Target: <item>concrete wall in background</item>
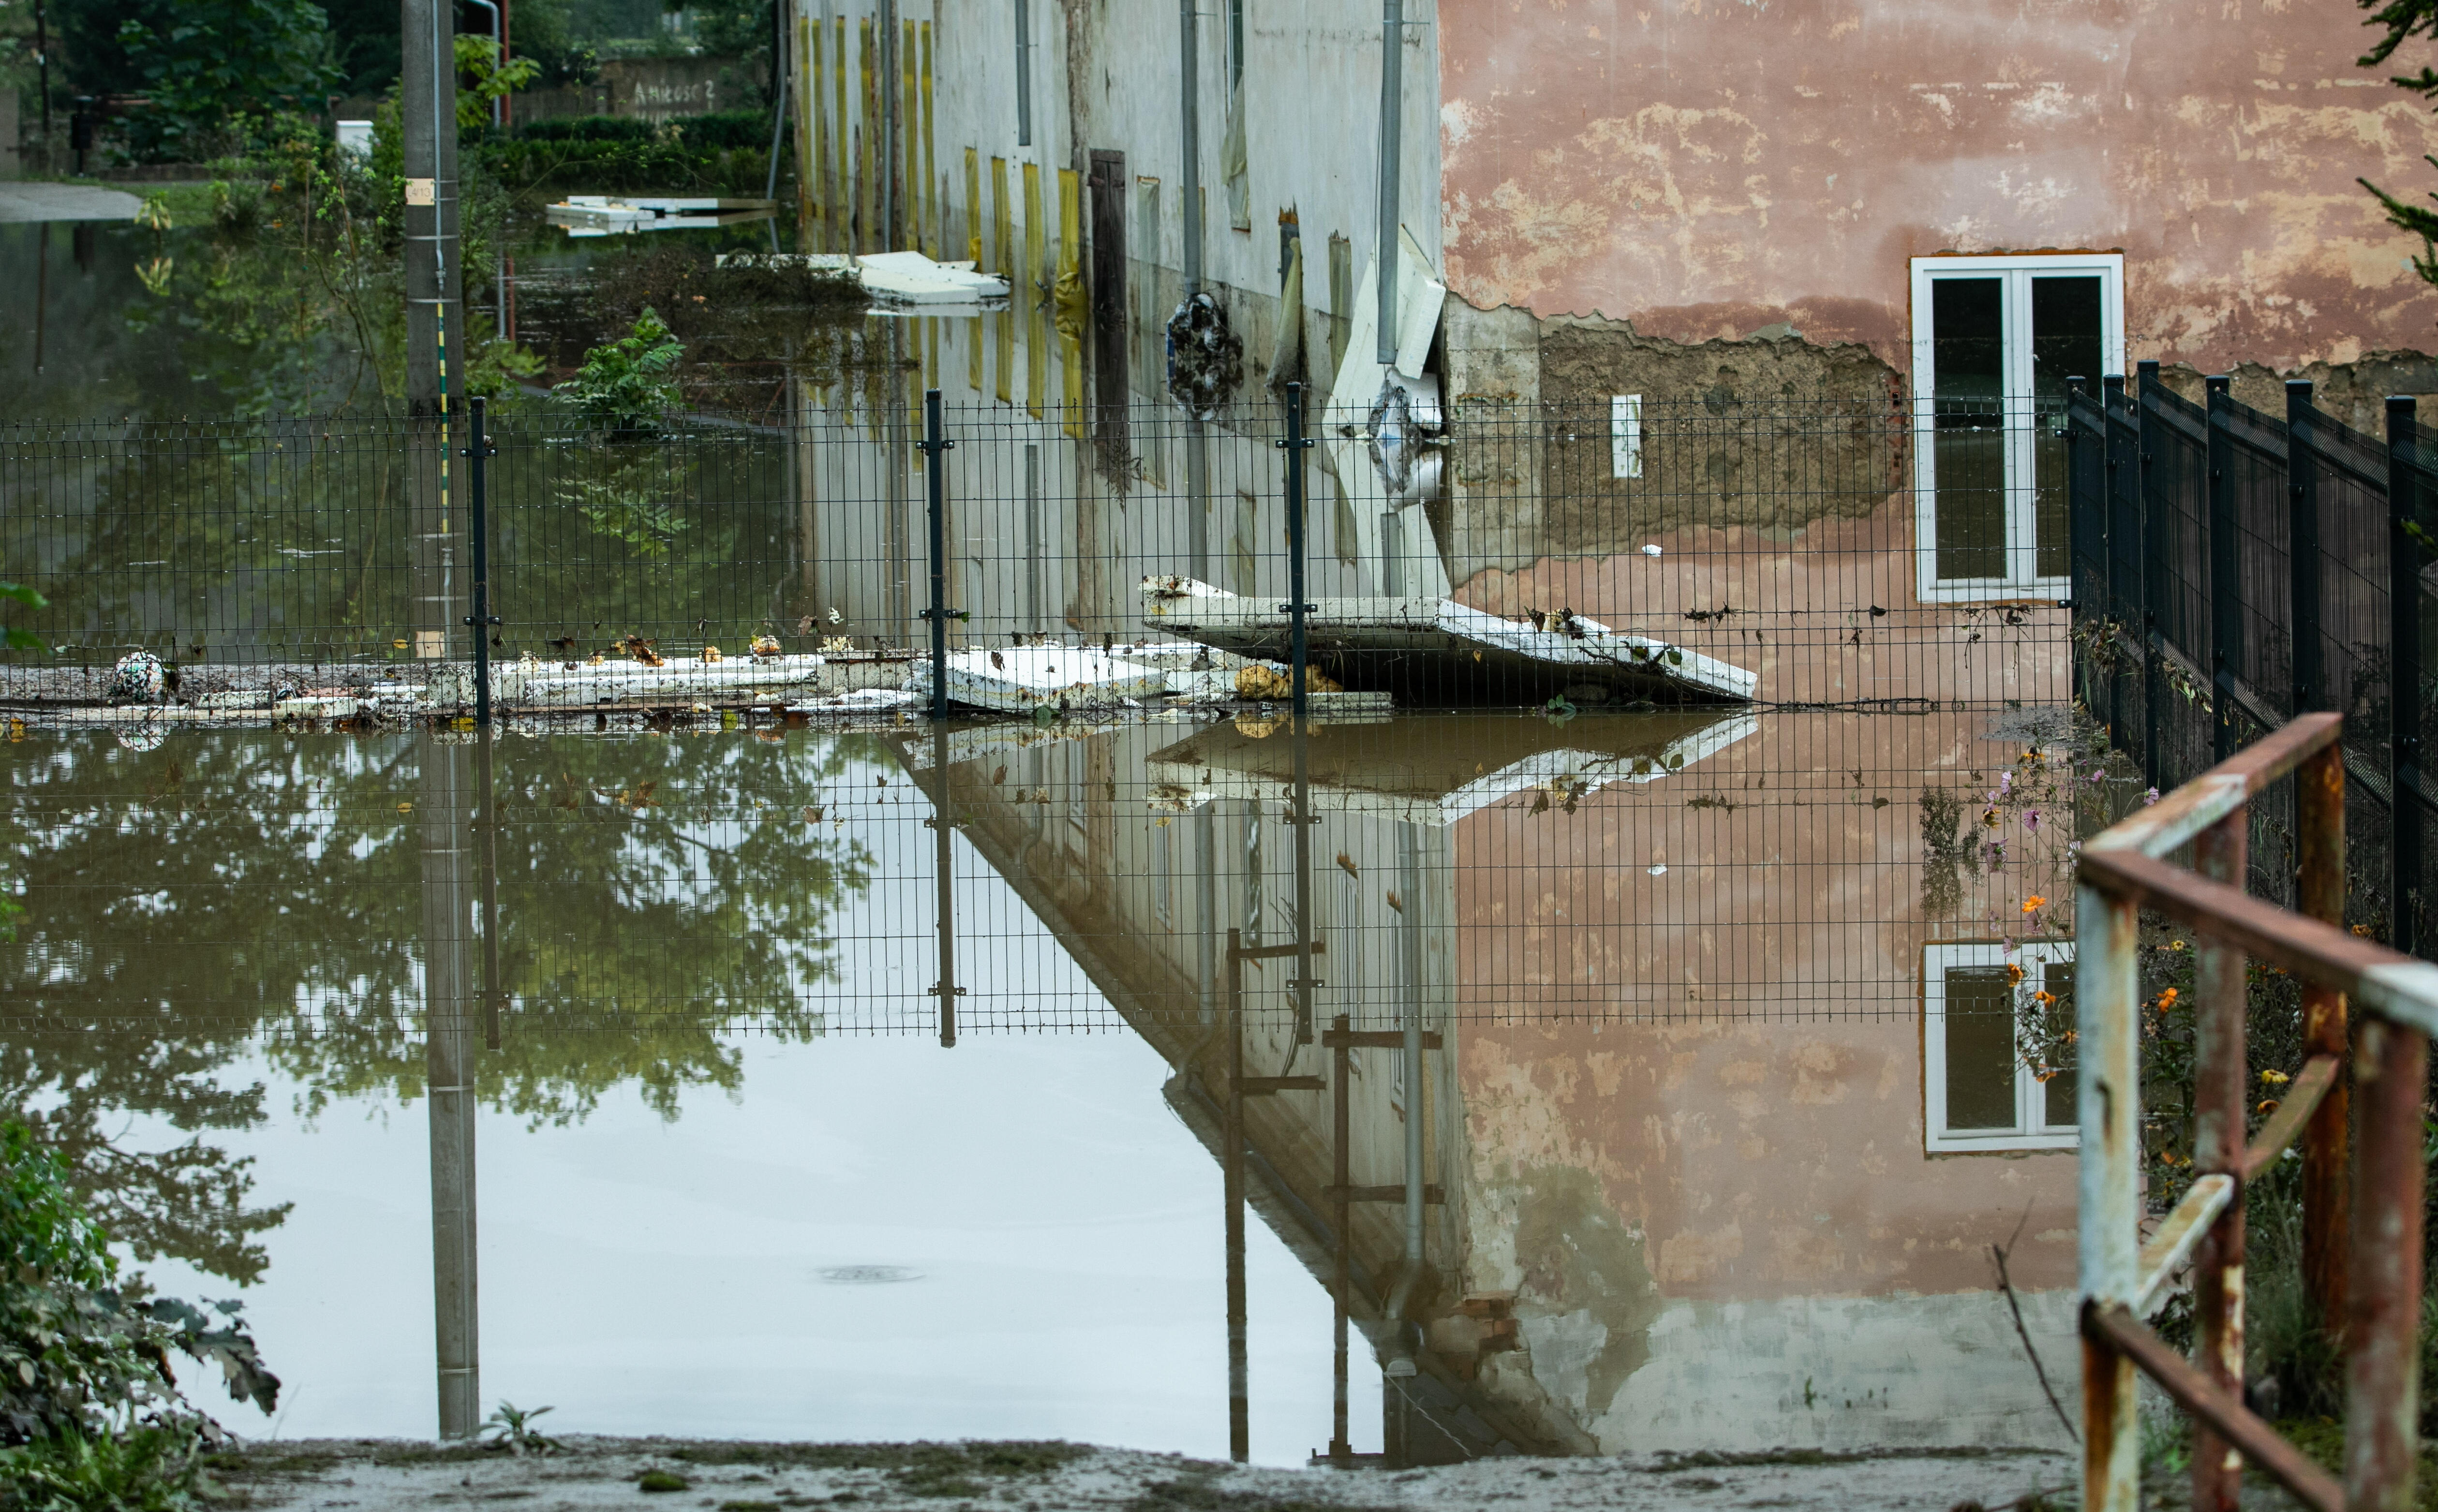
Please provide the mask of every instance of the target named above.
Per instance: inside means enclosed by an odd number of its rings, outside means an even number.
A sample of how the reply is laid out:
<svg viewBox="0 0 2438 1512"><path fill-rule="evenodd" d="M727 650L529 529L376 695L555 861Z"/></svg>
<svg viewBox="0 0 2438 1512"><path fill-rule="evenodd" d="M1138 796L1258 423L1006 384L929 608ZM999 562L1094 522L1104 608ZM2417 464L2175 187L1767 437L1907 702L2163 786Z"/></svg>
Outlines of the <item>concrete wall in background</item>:
<svg viewBox="0 0 2438 1512"><path fill-rule="evenodd" d="M1438 9L1445 263L1454 291L1481 309L1504 305L1630 321L1639 335L1697 343L1789 323L1811 342L1862 342L1900 371L1906 366L1908 258L1928 254L2085 249L2126 253L2129 354L2217 371L2246 360L2280 368L2351 362L2370 349L2432 347L2438 294L2406 265L2420 244L2392 228L2357 176L2415 200L2430 183L2438 117L2386 79L2422 66L2426 47L2376 71L2354 65L2369 40L2354 9L2264 0L2010 0L1983 8L1899 0L1802 0L1764 8L1680 0L1592 0L1558 8L1446 0Z"/></svg>
<svg viewBox="0 0 2438 1512"><path fill-rule="evenodd" d="M609 61L601 64L596 82L518 94L513 99L514 119L522 122L587 115L634 116L657 122L755 106L760 102L759 77L749 77L751 66L733 59L679 58Z"/></svg>

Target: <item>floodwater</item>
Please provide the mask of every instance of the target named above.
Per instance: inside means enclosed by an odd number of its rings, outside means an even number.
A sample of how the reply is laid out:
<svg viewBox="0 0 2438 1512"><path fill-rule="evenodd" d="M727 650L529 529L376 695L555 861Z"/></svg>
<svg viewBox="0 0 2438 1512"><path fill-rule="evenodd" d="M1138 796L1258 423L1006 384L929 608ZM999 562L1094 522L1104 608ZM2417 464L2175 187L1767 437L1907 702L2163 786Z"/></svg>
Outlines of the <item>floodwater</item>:
<svg viewBox="0 0 2438 1512"><path fill-rule="evenodd" d="M1302 750L1312 832L1299 882L1291 730L1173 717L857 733L680 726L664 732L322 735L272 730L32 730L10 746L5 812L25 913L6 947L8 1096L75 1155L165 1290L243 1297L289 1395L281 1433L430 1433L439 1384L434 1317L471 1310L481 1401L553 1406L569 1431L833 1437L1064 1436L1221 1456L1228 1449L1224 1126L1228 937L1271 955L1240 967L1246 1076L1320 1076L1323 1087L1246 1099L1251 1450L1295 1463L1332 1434L1333 1023L1438 1034L1413 1084L1393 1045L1346 1054L1350 1184L1397 1189L1352 1209L1352 1447L1432 1459L1495 1451L2050 1442L2061 1436L1991 1279L1988 1246L2007 1243L2036 1346L2069 1380L2073 1158L2023 1081L2007 1009L1980 995L2010 935L2062 864L2031 832L2005 861L1924 845L1924 783L1970 794L2010 771L2009 826L2048 789L2050 750L2003 717L1715 712L1614 715L1418 714L1311 730ZM1419 1117L1429 1204L1408 1331L1377 1321L1405 1264L1406 1121ZM1285 980L1307 932L1319 982L1304 1009ZM427 1089L462 1063L476 1092L470 1114ZM433 1258L450 1234L471 1245L467 1275Z"/></svg>
<svg viewBox="0 0 2438 1512"><path fill-rule="evenodd" d="M1417 1462L1498 1453L2065 1443L2043 1383L2074 1380L2072 1079L2027 994L2071 995L2066 844L2096 822L2068 749L2053 646L1962 625L1945 649L1875 626L1903 587L1818 573L1820 602L1721 636L1777 699L1874 699L1913 708L1431 713L1316 725L1178 708L1035 723L884 723L852 733L716 714L592 731L506 723L496 734L12 726L0 814L16 937L0 946L0 1095L69 1154L132 1258L168 1292L241 1298L286 1391L276 1424L228 1412L240 1433L431 1434L443 1400L553 1406L564 1431L824 1438L1058 1436L1222 1457L1229 1451L1228 1272L1245 1283L1250 1454L1298 1463L1334 1434L1334 1310L1348 1310L1348 1447ZM355 379L331 347L240 383L283 284L227 307L150 292L147 258L205 268L209 248L128 228L0 227L0 276L44 289L42 371L21 323L0 331L0 396L35 419L308 409ZM1032 316L900 324L925 380L1009 396L1016 343L1034 413L1072 391L1073 340ZM969 587L998 626L1039 627L1047 607L1134 592L1058 578L1131 527L1049 511L1050 551L997 539ZM564 364L586 341L581 259L568 254L555 307L538 272L531 326ZM1267 591L1272 532L1243 492L1230 570ZM1233 1089L1243 1088L1244 1245L1230 1253L1224 1171ZM855 630L909 618L868 571L833 590ZM1137 519L1156 519L1178 464L1138 436ZM736 342L723 358L740 405L769 378L768 351ZM507 606L509 639L559 634L534 595ZM1857 524L1845 550L1877 572L1906 559ZM1093 466L1080 439L1049 491L1085 495ZM1992 1246L2005 1249L2024 1324L1996 1289Z"/></svg>

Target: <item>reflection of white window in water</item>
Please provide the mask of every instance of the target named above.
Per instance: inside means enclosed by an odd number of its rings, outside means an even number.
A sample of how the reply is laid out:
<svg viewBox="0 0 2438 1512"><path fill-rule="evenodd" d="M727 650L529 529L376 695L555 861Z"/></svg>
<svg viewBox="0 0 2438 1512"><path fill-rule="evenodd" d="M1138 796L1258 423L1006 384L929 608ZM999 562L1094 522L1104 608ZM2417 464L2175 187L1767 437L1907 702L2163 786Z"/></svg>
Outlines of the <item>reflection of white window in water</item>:
<svg viewBox="0 0 2438 1512"><path fill-rule="evenodd" d="M2064 597L2069 587L2065 442L2060 437L2068 378L2082 377L2095 395L2103 376L2125 370L2122 256L2111 255L1915 258L1912 267L1917 591L1923 603Z"/></svg>
<svg viewBox="0 0 2438 1512"><path fill-rule="evenodd" d="M2074 1148L2077 1140L2076 1082L2065 1035L2074 1024L2074 942L2067 940L2019 942L2010 956L2002 941L1934 944L1924 947L1924 1096L1926 1150L1935 1152Z"/></svg>
<svg viewBox="0 0 2438 1512"><path fill-rule="evenodd" d="M1174 855L1172 818L1160 814L1153 818L1150 869L1154 914L1160 923L1173 926L1173 869Z"/></svg>

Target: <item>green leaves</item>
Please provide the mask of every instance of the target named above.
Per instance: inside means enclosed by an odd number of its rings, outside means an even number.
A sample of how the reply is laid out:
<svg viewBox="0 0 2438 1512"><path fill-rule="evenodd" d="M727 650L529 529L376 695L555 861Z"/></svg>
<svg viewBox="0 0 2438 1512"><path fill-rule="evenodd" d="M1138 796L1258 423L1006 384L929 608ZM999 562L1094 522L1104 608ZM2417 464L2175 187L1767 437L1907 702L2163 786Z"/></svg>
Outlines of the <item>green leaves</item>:
<svg viewBox="0 0 2438 1512"><path fill-rule="evenodd" d="M472 78L472 88L458 91L456 108L459 127L476 130L490 123L492 102L526 87L540 76L540 63L528 57L519 57L501 64L495 41L477 33L460 33L454 39L455 62L460 74Z"/></svg>
<svg viewBox="0 0 2438 1512"><path fill-rule="evenodd" d="M591 349L576 376L552 390L569 402L589 424L615 432L647 434L659 431L663 413L680 402L680 389L672 375L685 348L650 307L641 312L629 336Z"/></svg>
<svg viewBox="0 0 2438 1512"><path fill-rule="evenodd" d="M9 649L48 653L49 648L41 638L26 630L12 625L0 630L0 646ZM37 609L47 607L47 600L39 592L31 588L0 581L0 600Z"/></svg>
<svg viewBox="0 0 2438 1512"><path fill-rule="evenodd" d="M238 117L270 117L291 99L318 97L337 82L337 71L327 63L328 27L323 9L309 0L177 0L144 18L124 21L116 40L143 79L152 108L131 121L131 133L147 156L169 155L193 139L221 129Z"/></svg>

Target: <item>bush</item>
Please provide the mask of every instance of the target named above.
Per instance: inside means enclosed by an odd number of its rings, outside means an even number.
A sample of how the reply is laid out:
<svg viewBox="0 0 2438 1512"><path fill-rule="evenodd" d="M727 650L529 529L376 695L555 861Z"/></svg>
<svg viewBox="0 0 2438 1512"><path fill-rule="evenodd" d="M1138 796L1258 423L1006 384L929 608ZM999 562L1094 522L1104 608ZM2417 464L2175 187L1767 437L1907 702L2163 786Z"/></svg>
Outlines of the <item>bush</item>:
<svg viewBox="0 0 2438 1512"><path fill-rule="evenodd" d="M241 1331L235 1304L213 1304L221 1321L172 1298L139 1299L133 1283L122 1285L105 1235L71 1196L66 1167L14 1120L0 1124L0 1512L171 1508L184 1504L200 1484L200 1454L223 1436L216 1423L184 1400L167 1364L171 1347L220 1369L233 1398L272 1410L280 1382L260 1364L253 1340Z"/></svg>

